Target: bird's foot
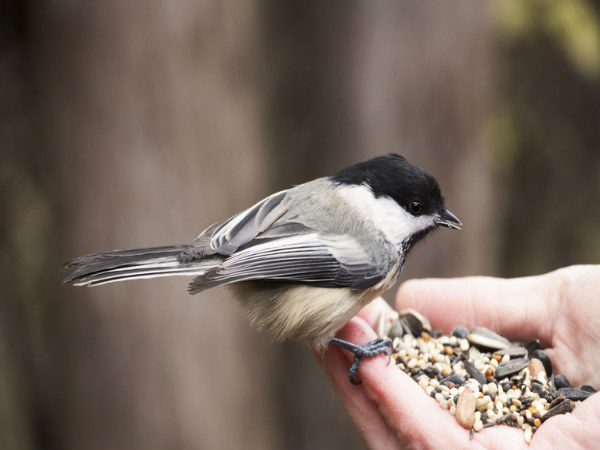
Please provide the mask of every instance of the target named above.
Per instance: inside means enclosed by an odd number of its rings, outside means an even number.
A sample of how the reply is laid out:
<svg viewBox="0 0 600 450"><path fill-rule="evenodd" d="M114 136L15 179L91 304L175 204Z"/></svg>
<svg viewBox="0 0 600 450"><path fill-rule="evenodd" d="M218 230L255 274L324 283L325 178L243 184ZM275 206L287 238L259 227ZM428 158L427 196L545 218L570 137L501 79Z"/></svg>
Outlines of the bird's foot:
<svg viewBox="0 0 600 450"><path fill-rule="evenodd" d="M382 354L387 355L389 364L391 356L392 341L388 338L379 337L374 340L362 345L353 344L335 337L330 339L330 343L338 346L353 353L355 357L349 370L348 375L350 382L355 385L361 384L361 381L356 379L357 372L363 358L366 357L370 358Z"/></svg>

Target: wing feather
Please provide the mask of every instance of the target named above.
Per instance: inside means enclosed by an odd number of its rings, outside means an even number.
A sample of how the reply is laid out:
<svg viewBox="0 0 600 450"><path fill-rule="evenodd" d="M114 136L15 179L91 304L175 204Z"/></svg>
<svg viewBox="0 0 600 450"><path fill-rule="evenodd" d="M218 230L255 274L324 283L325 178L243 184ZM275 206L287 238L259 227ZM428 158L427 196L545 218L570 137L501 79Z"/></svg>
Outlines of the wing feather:
<svg viewBox="0 0 600 450"><path fill-rule="evenodd" d="M192 246L204 247L208 246L215 253L223 255L231 255L240 247L250 242L260 233L266 230L282 215L287 211L288 200L286 191L280 191L264 199L253 206L223 221L216 223L201 233L193 242Z"/></svg>
<svg viewBox="0 0 600 450"><path fill-rule="evenodd" d="M319 231L313 223L307 223L288 210L294 189L276 193L238 214L213 225L200 234L191 247L190 254L197 250L202 258L216 253L227 257L222 263L197 277L190 285L189 290L194 293L219 285L247 281L283 282L309 284L325 287L350 287L354 289L363 289L374 285L387 276L388 272L398 261L378 260L378 255L396 255L395 251L375 253L348 234ZM388 245L383 240L380 245Z"/></svg>
<svg viewBox="0 0 600 450"><path fill-rule="evenodd" d="M190 286L190 292L198 292L218 285L244 281L262 281L287 282L317 285L323 287L341 287L364 288L374 285L386 276L391 264L372 261L363 248L351 237L317 232L313 230L310 234L304 232L283 237L272 237L254 240L252 244L238 250L220 265L195 279ZM271 236L279 234L273 228ZM286 232L295 227L288 227Z"/></svg>

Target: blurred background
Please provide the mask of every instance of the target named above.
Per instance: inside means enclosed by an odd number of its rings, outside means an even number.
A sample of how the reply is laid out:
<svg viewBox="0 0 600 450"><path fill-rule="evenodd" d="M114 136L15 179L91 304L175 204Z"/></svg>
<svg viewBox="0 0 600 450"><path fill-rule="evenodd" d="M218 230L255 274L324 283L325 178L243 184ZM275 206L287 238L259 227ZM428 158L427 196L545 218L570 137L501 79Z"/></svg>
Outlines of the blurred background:
<svg viewBox="0 0 600 450"><path fill-rule="evenodd" d="M352 449L364 446L309 351L300 344L274 344L248 327L242 310L223 287L192 297L183 278L150 280L83 289L61 285L60 264L73 257L97 251L188 242L207 226L246 207L270 193L387 152L400 152L438 177L449 207L464 223L463 232L440 231L412 252L401 278L474 275L521 276L545 272L568 264L600 262L600 2L591 0L499 1L228 1L106 0L102 2L5 0L0 7L0 448L313 448Z"/></svg>

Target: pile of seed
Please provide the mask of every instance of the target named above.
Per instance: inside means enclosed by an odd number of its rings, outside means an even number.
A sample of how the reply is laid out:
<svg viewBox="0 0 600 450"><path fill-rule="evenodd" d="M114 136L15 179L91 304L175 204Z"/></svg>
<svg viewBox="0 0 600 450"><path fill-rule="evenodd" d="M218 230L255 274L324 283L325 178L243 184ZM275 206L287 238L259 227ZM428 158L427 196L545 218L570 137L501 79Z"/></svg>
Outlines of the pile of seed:
<svg viewBox="0 0 600 450"><path fill-rule="evenodd" d="M525 442L529 443L536 430L550 417L571 412L579 403L597 391L587 384L574 389L565 376L553 373L550 359L537 339L526 344L510 342L504 337L486 328L478 327L468 330L462 326L456 326L450 335L442 335L441 331L431 329L428 319L412 309L381 316L377 331L379 336L392 338L392 357L396 364L423 388L426 393L437 400L441 406L452 414L463 427L471 430L471 435L487 427L502 424L523 428Z"/></svg>

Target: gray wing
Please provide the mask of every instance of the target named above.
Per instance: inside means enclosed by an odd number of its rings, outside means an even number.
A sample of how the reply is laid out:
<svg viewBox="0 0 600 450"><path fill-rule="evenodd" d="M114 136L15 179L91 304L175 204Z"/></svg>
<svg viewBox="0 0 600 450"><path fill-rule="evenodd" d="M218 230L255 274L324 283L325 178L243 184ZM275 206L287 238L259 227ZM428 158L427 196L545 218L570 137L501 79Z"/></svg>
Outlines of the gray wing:
<svg viewBox="0 0 600 450"><path fill-rule="evenodd" d="M319 232L297 222L288 222L271 229L260 235L250 243L236 251L219 266L196 278L190 285L190 292L195 293L219 285L243 281L266 281L308 284L325 287L349 287L353 289L364 289L373 285L382 280L387 274L392 265L390 261L375 261L357 241L346 235Z"/></svg>
<svg viewBox="0 0 600 450"><path fill-rule="evenodd" d="M370 249L365 249L359 242L348 235L331 233L314 228L288 212L290 198L287 190L273 194L246 210L208 228L195 239L192 248L197 248L203 256L216 253L228 257L218 266L197 277L190 285L189 292L194 293L219 285L243 281L267 281L309 284L327 287L350 287L354 289L363 289L371 286L382 280L395 262L387 258L377 258ZM389 249L384 255L396 255L395 250Z"/></svg>
<svg viewBox="0 0 600 450"><path fill-rule="evenodd" d="M264 199L253 206L223 221L216 223L205 230L192 242L192 247L209 250L209 253L217 253L223 255L231 255L240 247L250 242L260 233L266 230L280 217L286 212L289 199L286 190L274 194Z"/></svg>

